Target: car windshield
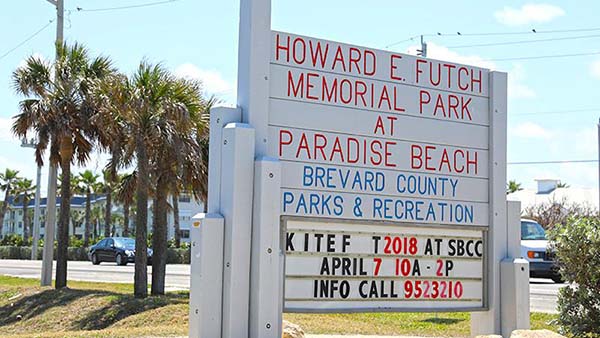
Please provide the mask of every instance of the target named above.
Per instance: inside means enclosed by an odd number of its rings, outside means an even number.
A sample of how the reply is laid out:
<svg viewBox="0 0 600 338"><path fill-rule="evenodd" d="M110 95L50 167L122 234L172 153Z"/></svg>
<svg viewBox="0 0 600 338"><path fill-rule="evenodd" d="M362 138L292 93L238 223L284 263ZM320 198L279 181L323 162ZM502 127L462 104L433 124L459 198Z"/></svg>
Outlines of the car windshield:
<svg viewBox="0 0 600 338"><path fill-rule="evenodd" d="M521 222L521 240L546 240L545 232L541 225L536 222L529 221Z"/></svg>
<svg viewBox="0 0 600 338"><path fill-rule="evenodd" d="M131 250L135 249L135 240L130 238L115 238L114 241L115 242L115 246L124 249L131 249Z"/></svg>

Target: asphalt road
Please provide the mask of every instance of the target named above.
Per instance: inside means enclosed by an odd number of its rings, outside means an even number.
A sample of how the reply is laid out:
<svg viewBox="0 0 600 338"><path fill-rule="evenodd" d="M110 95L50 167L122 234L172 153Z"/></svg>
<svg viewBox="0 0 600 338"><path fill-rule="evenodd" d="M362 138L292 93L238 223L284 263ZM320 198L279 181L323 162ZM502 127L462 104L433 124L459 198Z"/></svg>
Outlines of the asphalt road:
<svg viewBox="0 0 600 338"><path fill-rule="evenodd" d="M131 263L126 266L118 266L114 263L105 263L95 266L88 262L73 261L68 263L68 279L73 280L100 282L110 282L133 283L134 266ZM556 312L556 302L558 289L566 284L554 284L550 279L540 279L532 278L530 281L530 302L532 311L554 313ZM17 260L0 260L0 274L28 278L40 278L41 265L41 261ZM190 266L181 264L171 264L167 266L166 286L167 290L189 289ZM148 269L149 276L151 273L151 266Z"/></svg>

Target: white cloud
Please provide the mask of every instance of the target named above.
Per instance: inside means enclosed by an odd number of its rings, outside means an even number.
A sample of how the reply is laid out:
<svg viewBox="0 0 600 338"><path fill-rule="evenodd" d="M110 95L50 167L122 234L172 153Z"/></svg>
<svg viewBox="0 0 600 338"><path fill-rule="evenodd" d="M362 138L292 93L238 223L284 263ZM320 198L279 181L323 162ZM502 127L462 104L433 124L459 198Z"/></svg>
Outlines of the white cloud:
<svg viewBox="0 0 600 338"><path fill-rule="evenodd" d="M427 45L427 57L435 59L454 62L463 64L476 66L493 70L497 69L497 65L493 62L486 60L480 56L476 55L462 55L443 46L428 42ZM525 70L522 64L515 64L512 69L508 71L508 94L509 98L514 99L532 98L536 97L535 91L524 83L525 77ZM408 48L407 53L410 54L415 55L420 47L416 45Z"/></svg>
<svg viewBox="0 0 600 338"><path fill-rule="evenodd" d="M592 62L590 66L590 70L592 75L595 77L600 79L600 60L595 60L597 61Z"/></svg>
<svg viewBox="0 0 600 338"><path fill-rule="evenodd" d="M219 72L214 70L204 70L190 63L185 63L178 66L175 70L175 75L180 77L198 80L202 81L204 89L208 94L227 94L234 90L233 86L223 78Z"/></svg>
<svg viewBox="0 0 600 338"><path fill-rule="evenodd" d="M561 8L553 5L540 3L541 4L526 4L519 8L505 7L501 10L496 11L494 15L497 21L508 26L516 26L537 23L543 23L551 21L556 18L565 15L565 11Z"/></svg>
<svg viewBox="0 0 600 338"><path fill-rule="evenodd" d="M511 131L512 136L521 138L532 139L551 139L554 134L541 126L535 123L531 122L525 122L520 124L519 124L513 129Z"/></svg>
<svg viewBox="0 0 600 338"><path fill-rule="evenodd" d="M475 55L462 55L449 49L446 47L429 42L427 44L427 57L430 58L441 60L454 62L462 64L477 66L479 67L493 69L497 67L493 62L485 61L482 57ZM416 45L408 48L408 54L416 55L417 51L421 47Z"/></svg>
<svg viewBox="0 0 600 338"><path fill-rule="evenodd" d="M508 94L509 98L515 99L528 98L535 98L536 94L534 90L524 84L525 77L525 73L524 68L521 64L515 64L508 74Z"/></svg>

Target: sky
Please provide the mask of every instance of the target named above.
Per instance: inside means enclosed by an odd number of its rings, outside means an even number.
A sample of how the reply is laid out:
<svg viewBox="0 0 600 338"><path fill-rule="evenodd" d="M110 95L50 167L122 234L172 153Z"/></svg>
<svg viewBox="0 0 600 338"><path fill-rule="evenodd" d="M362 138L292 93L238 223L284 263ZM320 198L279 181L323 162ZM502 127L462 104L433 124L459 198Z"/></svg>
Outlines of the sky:
<svg viewBox="0 0 600 338"><path fill-rule="evenodd" d="M573 187L598 188L598 163L533 164L521 165L513 163L539 161L592 160L598 159L597 123L600 116L600 28L596 15L600 12L600 2L591 0L542 2L514 1L472 1L322 0L285 1L272 0L271 29L368 47L415 54L420 38L413 38L423 33L428 44L428 57L486 67L508 73L508 179L519 181L526 188L535 188L535 178L557 178ZM92 53L110 56L121 71L131 73L141 60L161 62L179 76L202 79L206 95L216 94L224 105L234 106L236 101L237 49L239 1L213 1L179 0L146 6L122 9L115 8L155 3L160 0L65 0L65 41L84 43ZM36 170L32 149L22 148L10 131L13 116L18 113L18 102L24 98L15 94L10 75L30 54L52 59L54 54L55 24L56 10L45 0L6 1L0 14L0 172L7 168L19 170L21 175L34 179ZM107 155L95 154L87 167L98 173L104 165ZM596 55L514 60L497 60L511 58L588 53ZM44 166L41 189L44 194L48 169Z"/></svg>

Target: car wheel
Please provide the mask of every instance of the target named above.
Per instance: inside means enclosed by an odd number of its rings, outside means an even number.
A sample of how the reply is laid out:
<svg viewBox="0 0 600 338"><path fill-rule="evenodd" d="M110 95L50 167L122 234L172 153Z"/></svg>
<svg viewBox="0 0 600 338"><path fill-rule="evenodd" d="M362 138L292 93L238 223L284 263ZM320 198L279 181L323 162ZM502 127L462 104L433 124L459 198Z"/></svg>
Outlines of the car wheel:
<svg viewBox="0 0 600 338"><path fill-rule="evenodd" d="M117 265L125 265L127 264L127 260L124 258L122 254L117 254L116 257L116 261Z"/></svg>
<svg viewBox="0 0 600 338"><path fill-rule="evenodd" d="M93 253L91 256L91 260L93 265L99 265L100 263L100 261L97 256L96 253Z"/></svg>

